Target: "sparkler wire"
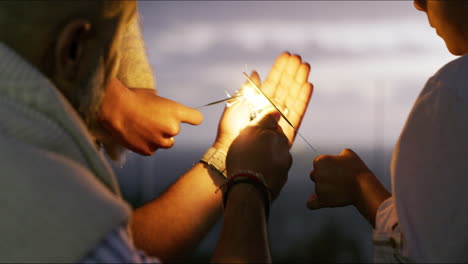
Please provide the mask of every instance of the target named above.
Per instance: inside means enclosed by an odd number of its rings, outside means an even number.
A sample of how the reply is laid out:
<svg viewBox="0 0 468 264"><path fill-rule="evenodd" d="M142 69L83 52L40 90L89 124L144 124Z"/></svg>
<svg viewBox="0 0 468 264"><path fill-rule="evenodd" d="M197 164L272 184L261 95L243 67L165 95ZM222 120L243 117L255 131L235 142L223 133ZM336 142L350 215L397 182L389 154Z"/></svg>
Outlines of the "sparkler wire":
<svg viewBox="0 0 468 264"><path fill-rule="evenodd" d="M241 95L233 95L235 96L231 96L231 97L220 100L215 101L201 106L197 107L197 109L204 107L213 105L221 103L234 99L241 97L243 96Z"/></svg>
<svg viewBox="0 0 468 264"><path fill-rule="evenodd" d="M266 98L271 105L278 111L283 118L293 129L305 142L315 153L319 153L318 152L308 141L293 125L289 120L277 106L263 91L259 88L245 72L243 72L243 74L247 80L255 89L255 90ZM197 109L204 107L213 105L221 103L232 100L232 99L241 98L245 95L242 94L237 94L224 99L223 99L212 102L201 106L197 107Z"/></svg>
<svg viewBox="0 0 468 264"><path fill-rule="evenodd" d="M245 72L243 72L243 74L245 77L254 88L267 99L270 103L280 114L291 127L295 130L294 126L292 124L289 120L276 105L261 89L257 86Z"/></svg>
<svg viewBox="0 0 468 264"><path fill-rule="evenodd" d="M307 144L315 153L319 153L317 151L306 139L292 124L289 120L283 113L269 97L257 86L245 72L243 72L243 74L245 77L254 88L267 99L270 103L280 114L284 119L293 129Z"/></svg>

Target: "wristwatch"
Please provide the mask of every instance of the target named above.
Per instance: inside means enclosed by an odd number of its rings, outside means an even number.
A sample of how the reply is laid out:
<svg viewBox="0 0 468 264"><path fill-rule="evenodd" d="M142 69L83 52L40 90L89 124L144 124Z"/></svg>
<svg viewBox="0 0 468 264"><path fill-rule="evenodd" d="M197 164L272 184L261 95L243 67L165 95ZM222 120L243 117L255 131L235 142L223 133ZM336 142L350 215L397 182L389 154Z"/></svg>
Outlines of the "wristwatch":
<svg viewBox="0 0 468 264"><path fill-rule="evenodd" d="M215 170L221 175L225 178L227 179L226 164L226 158L227 154L220 150L213 147L212 147L207 150L207 151L203 156L200 161L202 163L206 164L210 167Z"/></svg>

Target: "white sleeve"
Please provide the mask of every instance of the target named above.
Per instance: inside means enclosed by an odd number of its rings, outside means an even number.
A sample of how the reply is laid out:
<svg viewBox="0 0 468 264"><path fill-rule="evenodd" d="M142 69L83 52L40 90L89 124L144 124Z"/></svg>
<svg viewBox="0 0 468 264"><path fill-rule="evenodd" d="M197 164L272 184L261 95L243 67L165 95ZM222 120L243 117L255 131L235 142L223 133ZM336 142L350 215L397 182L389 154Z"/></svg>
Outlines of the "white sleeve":
<svg viewBox="0 0 468 264"><path fill-rule="evenodd" d="M404 246L405 245L404 238L399 225L399 221L395 206L394 197L392 196L386 200L380 205L376 214L376 219L375 228L373 233L374 255L374 263L406 263L411 262L406 253Z"/></svg>

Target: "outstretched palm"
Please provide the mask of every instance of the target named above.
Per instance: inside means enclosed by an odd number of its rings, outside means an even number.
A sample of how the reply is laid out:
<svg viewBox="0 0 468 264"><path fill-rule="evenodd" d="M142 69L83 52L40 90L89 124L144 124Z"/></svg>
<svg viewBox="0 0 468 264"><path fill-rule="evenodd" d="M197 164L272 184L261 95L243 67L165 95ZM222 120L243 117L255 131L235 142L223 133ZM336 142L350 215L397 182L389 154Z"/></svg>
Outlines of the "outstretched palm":
<svg viewBox="0 0 468 264"><path fill-rule="evenodd" d="M307 63L303 63L300 56L284 52L276 60L265 82L260 85L260 79L256 71L251 75L251 79L265 92L265 94L277 104L294 127L298 129L300 125L311 96L313 88L312 84L308 82L310 67ZM220 122L215 147L222 149L227 150L232 142L237 136L242 128L246 126L250 120L249 110L246 104L239 104L234 107L226 107ZM279 123L289 140L291 146L297 133L283 118ZM247 85L244 85L241 90L246 89Z"/></svg>

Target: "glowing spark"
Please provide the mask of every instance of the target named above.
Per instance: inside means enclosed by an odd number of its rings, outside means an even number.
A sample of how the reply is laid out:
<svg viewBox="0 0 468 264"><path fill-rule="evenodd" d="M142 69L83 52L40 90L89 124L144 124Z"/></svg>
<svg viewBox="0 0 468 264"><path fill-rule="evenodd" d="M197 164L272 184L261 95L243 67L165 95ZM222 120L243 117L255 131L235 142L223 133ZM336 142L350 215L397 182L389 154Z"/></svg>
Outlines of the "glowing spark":
<svg viewBox="0 0 468 264"><path fill-rule="evenodd" d="M221 103L226 102L226 107L232 108L233 110L243 103L247 105L249 112L250 116L250 120L253 120L257 116L264 110L269 106L274 107L280 113L283 118L292 128L305 142L314 152L318 153L317 151L306 139L292 124L286 116L288 114L288 110L286 107L279 105L277 100L271 99L253 82L247 74L243 73L247 79L249 83L242 90L242 92L237 92L232 96L226 92L227 98L219 100L203 105L197 108L209 106Z"/></svg>
<svg viewBox="0 0 468 264"><path fill-rule="evenodd" d="M268 103L275 108L280 113L283 118L293 129L307 144L314 152L318 153L317 151L306 139L293 125L277 105L254 83L248 75L244 72L243 74L245 77L249 82L262 97L267 100Z"/></svg>

